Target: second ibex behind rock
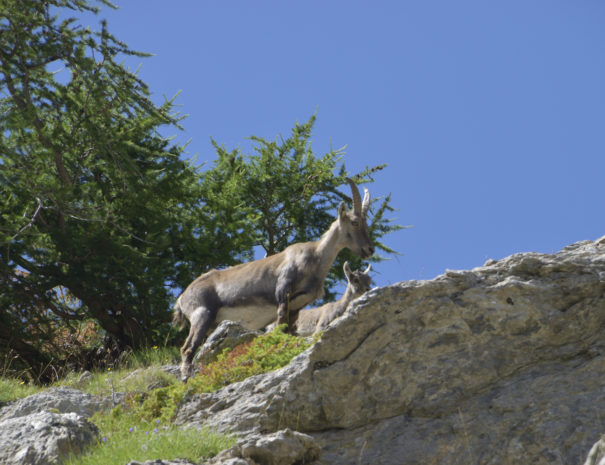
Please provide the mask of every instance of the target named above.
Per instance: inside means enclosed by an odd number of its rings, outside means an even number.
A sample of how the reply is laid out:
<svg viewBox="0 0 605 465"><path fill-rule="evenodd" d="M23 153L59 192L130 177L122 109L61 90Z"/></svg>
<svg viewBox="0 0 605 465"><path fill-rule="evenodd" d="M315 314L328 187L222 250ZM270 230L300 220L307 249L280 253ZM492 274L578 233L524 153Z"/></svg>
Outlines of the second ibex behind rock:
<svg viewBox="0 0 605 465"><path fill-rule="evenodd" d="M343 295L338 301L332 302L316 308L301 310L298 314L293 326L295 334L299 336L307 336L314 335L323 330L335 319L343 314L350 302L359 297L371 288L371 278L369 275L371 268L370 264L365 271L351 271L347 261L343 267L348 283L347 287Z"/></svg>
<svg viewBox="0 0 605 465"><path fill-rule="evenodd" d="M212 270L195 279L177 299L173 321L178 324L183 323L186 318L191 324L190 332L181 350L182 360L181 371L182 379L186 380L191 375L193 357L209 330L219 322L225 320L235 321L250 329L260 329L274 321L277 312L277 324L288 323L290 313L305 307L323 295L324 281L337 255L342 249L347 248L363 258L371 256L374 250L366 222L370 199L369 193L366 188L363 202L354 182L347 178L352 191L353 209L347 212L344 202L339 205L337 218L318 241L293 244L279 253L259 260L238 265L222 270Z"/></svg>

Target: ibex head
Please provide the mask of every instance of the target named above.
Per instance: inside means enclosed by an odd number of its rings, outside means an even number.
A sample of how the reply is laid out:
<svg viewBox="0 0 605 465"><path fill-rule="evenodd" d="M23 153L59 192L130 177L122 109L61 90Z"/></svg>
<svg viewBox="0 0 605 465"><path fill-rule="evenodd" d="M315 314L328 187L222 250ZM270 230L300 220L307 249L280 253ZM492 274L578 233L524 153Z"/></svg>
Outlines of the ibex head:
<svg viewBox="0 0 605 465"><path fill-rule="evenodd" d="M372 280L369 274L371 270L371 265L369 264L365 271L352 271L349 266L349 262L345 262L343 267L347 280L349 284L352 288L353 295L357 296L363 294L371 288Z"/></svg>
<svg viewBox="0 0 605 465"><path fill-rule="evenodd" d="M358 188L351 179L346 178L352 190L353 206L353 210L347 211L343 201L340 205L338 211L339 222L342 233L345 246L355 253L363 258L367 258L373 254L375 250L369 234L367 223L367 213L370 201L370 195L368 190L364 188L364 198L362 202Z"/></svg>

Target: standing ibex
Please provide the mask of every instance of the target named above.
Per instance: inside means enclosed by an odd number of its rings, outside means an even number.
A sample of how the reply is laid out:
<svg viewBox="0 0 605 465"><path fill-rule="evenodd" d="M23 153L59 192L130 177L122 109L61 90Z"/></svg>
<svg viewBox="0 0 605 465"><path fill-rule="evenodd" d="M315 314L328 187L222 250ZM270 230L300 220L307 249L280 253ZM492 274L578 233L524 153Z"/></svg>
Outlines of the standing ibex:
<svg viewBox="0 0 605 465"><path fill-rule="evenodd" d="M189 334L181 349L182 361L181 371L182 379L186 380L191 374L193 357L211 327L224 320L236 321L250 329L260 329L274 321L277 309L277 324L289 323L290 314L299 310L322 296L324 281L338 253L345 247L365 259L374 253L374 247L369 235L366 218L370 200L369 192L366 188L363 201L353 180L347 179L352 190L353 210L347 211L344 202L339 205L337 218L318 241L293 244L279 253L259 260L238 265L222 270L212 270L202 275L192 282L178 298L175 307L174 323L183 323L186 316L191 325Z"/></svg>
<svg viewBox="0 0 605 465"><path fill-rule="evenodd" d="M343 314L350 302L369 290L371 286L371 278L369 275L371 268L370 264L365 271L351 271L347 261L343 267L348 283L347 287L342 297L338 300L316 308L302 310L298 313L293 326L294 333L300 336L307 336L314 335L323 330L335 319Z"/></svg>

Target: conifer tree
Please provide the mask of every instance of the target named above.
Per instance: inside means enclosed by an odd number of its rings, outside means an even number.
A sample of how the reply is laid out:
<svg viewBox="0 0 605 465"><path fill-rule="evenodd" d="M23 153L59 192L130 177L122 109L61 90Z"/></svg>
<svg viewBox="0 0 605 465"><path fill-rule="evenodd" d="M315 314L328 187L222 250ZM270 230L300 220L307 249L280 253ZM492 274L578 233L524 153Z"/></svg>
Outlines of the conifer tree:
<svg viewBox="0 0 605 465"><path fill-rule="evenodd" d="M305 124L295 124L288 138L279 137L272 141L256 136L250 138L253 143L253 154L242 154L239 149L230 151L213 140L217 155L217 162L214 168L230 186L229 198L238 202L249 218L249 223L254 225L254 230L247 233L254 235L254 244L259 247L264 255L274 255L293 243L317 240L326 231L334 220L339 203L344 200L351 204L351 200L347 194L350 190L346 178L350 176L360 185L373 182L373 176L387 165L367 167L360 173L351 174L346 170L343 149L331 150L320 157L313 152L311 145L312 132L316 119L314 114ZM369 227L371 236L378 250L389 255L397 254L380 240L387 234L403 228L385 216L393 211L389 197L373 197L371 202ZM345 249L339 255L326 281L324 300L333 300L335 283L344 279L343 265L346 260L356 269L362 266L362 259ZM386 258L378 253L369 261L380 261Z"/></svg>
<svg viewBox="0 0 605 465"><path fill-rule="evenodd" d="M85 0L4 0L0 5L0 287L0 350L17 352L18 359L38 371L61 353L57 333L66 325L74 331L81 322L92 319L122 347L134 347L157 340L169 317L170 287L184 286L198 271L199 259L208 267L234 263L241 252L251 248L244 236L235 233L241 228L236 214L226 224L207 211L201 212L200 173L179 157L182 149L159 135L158 130L163 125L178 126L179 116L173 113L171 100L155 106L145 83L116 60L125 55L143 56L110 34L104 22L98 32L83 28L68 14L97 9ZM212 237L223 237L221 248L211 241Z"/></svg>

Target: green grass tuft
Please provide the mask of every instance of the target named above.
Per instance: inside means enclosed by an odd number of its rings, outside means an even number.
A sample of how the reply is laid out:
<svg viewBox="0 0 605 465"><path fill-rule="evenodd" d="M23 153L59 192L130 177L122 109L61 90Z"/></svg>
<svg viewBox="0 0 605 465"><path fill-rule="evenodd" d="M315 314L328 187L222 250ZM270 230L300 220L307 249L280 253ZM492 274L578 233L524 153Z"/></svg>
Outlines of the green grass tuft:
<svg viewBox="0 0 605 465"><path fill-rule="evenodd" d="M133 460L140 461L153 460L159 457L165 460L180 458L197 463L233 445L236 440L232 437L215 433L208 430L191 428L184 428L169 424L164 424L160 421L146 421L127 411L118 406L109 413L93 415L92 420L100 429L99 440L84 455L72 456L63 461L64 465L123 465Z"/></svg>
<svg viewBox="0 0 605 465"><path fill-rule="evenodd" d="M0 404L26 397L42 390L42 387L27 383L25 381L13 378L4 377L0 377Z"/></svg>

